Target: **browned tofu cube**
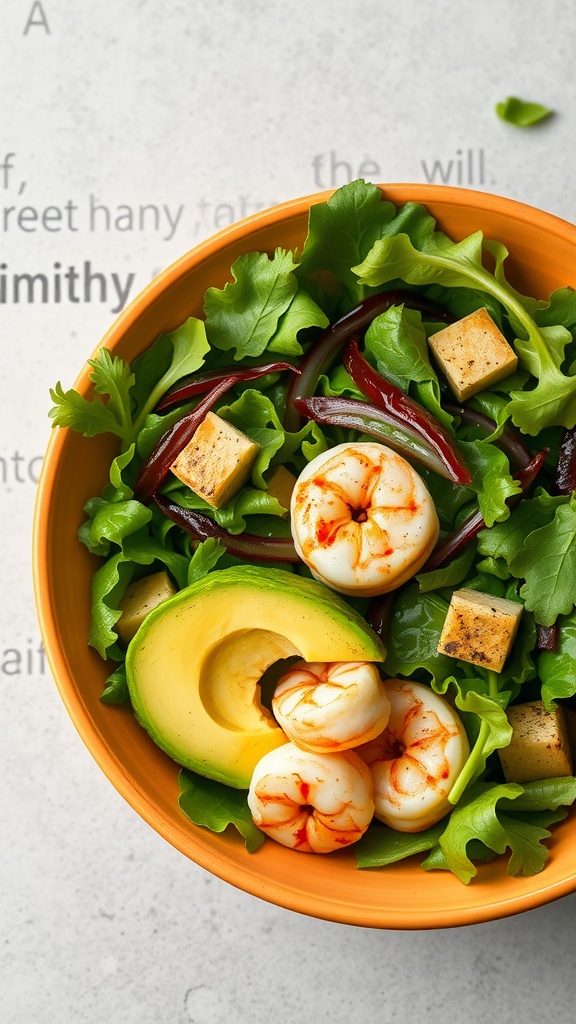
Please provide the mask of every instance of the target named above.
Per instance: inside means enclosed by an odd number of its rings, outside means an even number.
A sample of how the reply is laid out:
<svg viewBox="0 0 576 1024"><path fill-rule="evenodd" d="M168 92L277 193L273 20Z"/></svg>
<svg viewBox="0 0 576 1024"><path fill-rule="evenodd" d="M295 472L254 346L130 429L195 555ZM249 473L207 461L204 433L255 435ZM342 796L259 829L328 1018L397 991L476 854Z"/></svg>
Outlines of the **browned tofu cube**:
<svg viewBox="0 0 576 1024"><path fill-rule="evenodd" d="M198 495L215 508L221 508L243 486L249 476L260 446L231 424L217 415L209 411L189 443L179 455L171 467L172 472Z"/></svg>
<svg viewBox="0 0 576 1024"><path fill-rule="evenodd" d="M449 386L459 401L463 401L509 376L516 370L518 360L515 353L484 307L430 336L428 340L437 362L447 379Z"/></svg>
<svg viewBox="0 0 576 1024"><path fill-rule="evenodd" d="M453 593L438 645L438 652L497 672L501 671L517 632L523 606L518 603L464 588Z"/></svg>
<svg viewBox="0 0 576 1024"><path fill-rule="evenodd" d="M280 505L287 510L284 515L284 519L289 516L289 512L292 492L296 483L296 477L284 466L280 465L272 471L267 484L267 491L269 495L277 499Z"/></svg>
<svg viewBox="0 0 576 1024"><path fill-rule="evenodd" d="M542 701L534 701L508 708L507 713L508 720L513 729L511 742L507 747L498 751L506 781L520 783L572 775L572 761L566 724L562 707L558 707L553 711L547 711Z"/></svg>
<svg viewBox="0 0 576 1024"><path fill-rule="evenodd" d="M176 592L168 575L164 570L138 580L128 586L119 605L122 614L115 627L121 640L126 644L130 642L148 613L158 605Z"/></svg>

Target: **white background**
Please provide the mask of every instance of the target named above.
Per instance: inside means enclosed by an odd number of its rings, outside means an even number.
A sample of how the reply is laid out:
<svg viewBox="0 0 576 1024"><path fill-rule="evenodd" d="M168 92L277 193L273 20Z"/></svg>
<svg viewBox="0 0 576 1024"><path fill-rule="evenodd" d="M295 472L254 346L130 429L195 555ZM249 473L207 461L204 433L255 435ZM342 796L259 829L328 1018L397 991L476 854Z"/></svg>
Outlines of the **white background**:
<svg viewBox="0 0 576 1024"><path fill-rule="evenodd" d="M154 273L218 228L258 208L363 176L374 181L445 181L510 196L576 222L575 140L576 136L576 8L572 0L362 0L191 0L186 2L46 0L1 0L0 271L5 277L1 316L0 433L2 581L0 600L1 801L0 818L2 909L0 1014L6 1023L237 1024L343 1022L529 1022L574 1020L576 896L509 920L464 929L414 933L374 931L322 922L267 905L213 878L167 845L123 802L95 765L69 722L43 658L33 602L29 550L35 483L49 432L49 387L59 379L68 388L120 305L112 276L134 296ZM510 94L538 101L555 109L555 116L537 128L522 130L499 121L493 105ZM46 274L51 286L46 302L12 294L13 274ZM53 276L71 269L80 277L65 280L57 303Z"/></svg>

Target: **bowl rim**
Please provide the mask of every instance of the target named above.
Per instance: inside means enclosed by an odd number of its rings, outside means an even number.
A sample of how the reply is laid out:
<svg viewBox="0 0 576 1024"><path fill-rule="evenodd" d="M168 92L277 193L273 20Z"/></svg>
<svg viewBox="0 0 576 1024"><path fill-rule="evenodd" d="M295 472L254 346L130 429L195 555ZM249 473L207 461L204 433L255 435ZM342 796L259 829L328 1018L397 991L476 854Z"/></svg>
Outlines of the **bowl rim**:
<svg viewBox="0 0 576 1024"><path fill-rule="evenodd" d="M50 670L67 712L87 749L119 794L159 835L196 864L242 891L275 905L309 916L340 923L375 928L405 930L453 927L491 921L534 909L576 891L576 875L547 883L545 871L536 877L541 881L532 891L471 907L464 905L450 911L449 920L436 910L419 910L413 917L405 912L390 912L384 922L381 912L372 916L364 906L360 912L339 903L336 913L334 901L317 896L314 907L308 905L309 897L294 884L275 880L272 887L258 876L256 865L231 863L215 849L196 851L193 857L188 850L190 835L173 827L110 751L92 721L76 687L75 680L69 668L51 600L48 521L55 487L56 471L68 434L67 428L58 428L49 437L37 488L32 526L32 573L36 612ZM300 217L313 205L324 202L338 190L330 189L295 198L255 213L218 231L180 256L150 281L115 319L96 346L93 353L119 339L128 327L134 325L152 301L182 275L227 247L230 242L246 239L256 231ZM491 211L533 227L535 217L550 236L576 243L576 227L562 218L513 199L484 192L452 186L417 183L386 183L378 185L396 205L413 200L425 205L438 201L453 206L465 206L480 212L489 205ZM85 362L72 386L85 393L89 385L89 370Z"/></svg>

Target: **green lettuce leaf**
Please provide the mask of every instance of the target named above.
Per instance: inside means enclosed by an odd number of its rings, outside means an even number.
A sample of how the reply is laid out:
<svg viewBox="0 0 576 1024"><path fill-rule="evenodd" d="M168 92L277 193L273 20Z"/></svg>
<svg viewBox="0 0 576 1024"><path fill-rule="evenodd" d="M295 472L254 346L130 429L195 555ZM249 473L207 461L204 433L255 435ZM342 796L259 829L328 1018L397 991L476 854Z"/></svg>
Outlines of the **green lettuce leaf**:
<svg viewBox="0 0 576 1024"><path fill-rule="evenodd" d="M445 427L451 428L452 419L442 407L439 381L429 359L429 350L420 312L404 306L393 306L373 320L366 333L364 341L366 358L378 371L385 378L426 407Z"/></svg>
<svg viewBox="0 0 576 1024"><path fill-rule="evenodd" d="M557 700L569 698L576 694L576 609L568 615L559 617L557 621L558 633L558 643L557 650L553 652L541 652L538 663L539 677L542 684L541 695L546 707L551 710Z"/></svg>
<svg viewBox="0 0 576 1024"><path fill-rule="evenodd" d="M445 828L445 822L442 821L431 827L418 833L402 833L378 822L373 823L358 842L354 844L354 851L357 861L357 866L361 869L382 867L416 854L430 850L437 846L440 837Z"/></svg>
<svg viewBox="0 0 576 1024"><path fill-rule="evenodd" d="M364 292L351 268L366 257L373 244L396 214L395 205L383 199L382 192L377 186L359 180L339 188L325 203L315 204L310 208L308 234L302 251L298 276L302 278L311 273L317 274L319 270L332 272L346 287L351 305L362 298Z"/></svg>
<svg viewBox="0 0 576 1024"><path fill-rule="evenodd" d="M472 476L472 489L476 492L480 509L486 526L491 527L497 522L508 519L510 512L506 499L521 492L521 485L512 477L507 456L495 445L486 440L458 441L458 447Z"/></svg>
<svg viewBox="0 0 576 1024"><path fill-rule="evenodd" d="M576 604L576 498L572 497L569 503L557 507L553 522L532 531L525 540L523 546L510 560L510 569L513 575L525 581L520 590L520 595L526 607L534 613L537 622L546 626L552 626L560 615L568 615Z"/></svg>
<svg viewBox="0 0 576 1024"><path fill-rule="evenodd" d="M180 787L179 806L185 815L194 823L218 833L222 832L230 825L234 826L244 840L246 849L251 853L256 851L265 840L265 835L254 825L247 802L245 791L233 789L220 783L200 776L186 769L182 769L179 774L179 783Z"/></svg>
<svg viewBox="0 0 576 1024"><path fill-rule="evenodd" d="M211 345L218 349L234 352L234 358L238 360L248 357L256 357L263 353L278 329L280 319L291 304L298 288L298 283L294 273L297 265L294 261L292 253L278 248L271 260L266 253L252 252L239 257L232 266L231 272L235 282L225 284L223 289L209 288L205 295L206 332Z"/></svg>
<svg viewBox="0 0 576 1024"><path fill-rule="evenodd" d="M132 395L136 403L136 410L134 430L137 435L144 425L146 419L167 391L181 379L200 370L210 349L203 320L190 316L186 321L172 332L161 334L150 348L132 363L135 379Z"/></svg>
<svg viewBox="0 0 576 1024"><path fill-rule="evenodd" d="M324 328L328 326L329 319L320 307L304 289L300 288L295 294L287 310L280 316L277 329L267 346L267 351L290 356L297 356L302 354L304 350L299 335L303 332L307 332L312 328Z"/></svg>
<svg viewBox="0 0 576 1024"><path fill-rule="evenodd" d="M518 127L529 127L539 123L548 118L553 114L552 109L538 103L523 100L517 97L509 96L503 101L497 103L494 110L501 119Z"/></svg>
<svg viewBox="0 0 576 1024"><path fill-rule="evenodd" d="M361 285L377 287L399 278L407 283L420 286L439 284L447 288L471 287L487 293L503 305L517 336L514 343L520 362L536 379L536 385L530 390L513 392L507 411L515 424L527 434L535 435L547 425L561 425L570 428L576 424L576 377L565 376L561 370L565 346L571 338L570 332L563 326L538 327L525 305L535 308L535 300L525 300L505 280L502 267L507 250L498 243L490 243L489 248L497 263L494 275L483 267L483 235L479 230L456 244L434 228L434 223L424 211L421 223L426 226L417 239L404 233L377 240L365 260L353 268Z"/></svg>

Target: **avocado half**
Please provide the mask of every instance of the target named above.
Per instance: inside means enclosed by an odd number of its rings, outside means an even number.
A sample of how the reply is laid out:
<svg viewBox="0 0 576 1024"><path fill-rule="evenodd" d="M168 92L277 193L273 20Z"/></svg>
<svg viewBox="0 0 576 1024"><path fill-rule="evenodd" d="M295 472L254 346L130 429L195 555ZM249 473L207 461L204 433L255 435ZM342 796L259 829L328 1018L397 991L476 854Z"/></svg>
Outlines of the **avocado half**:
<svg viewBox="0 0 576 1024"><path fill-rule="evenodd" d="M159 605L147 616L128 648L126 663L128 685L136 717L158 745L178 763L203 775L236 788L248 788L255 765L265 753L287 741L270 712L261 704L259 679L274 662L295 655L310 661L383 661L386 653L379 639L364 620L346 602L320 583L276 569L241 566L213 572Z"/></svg>

